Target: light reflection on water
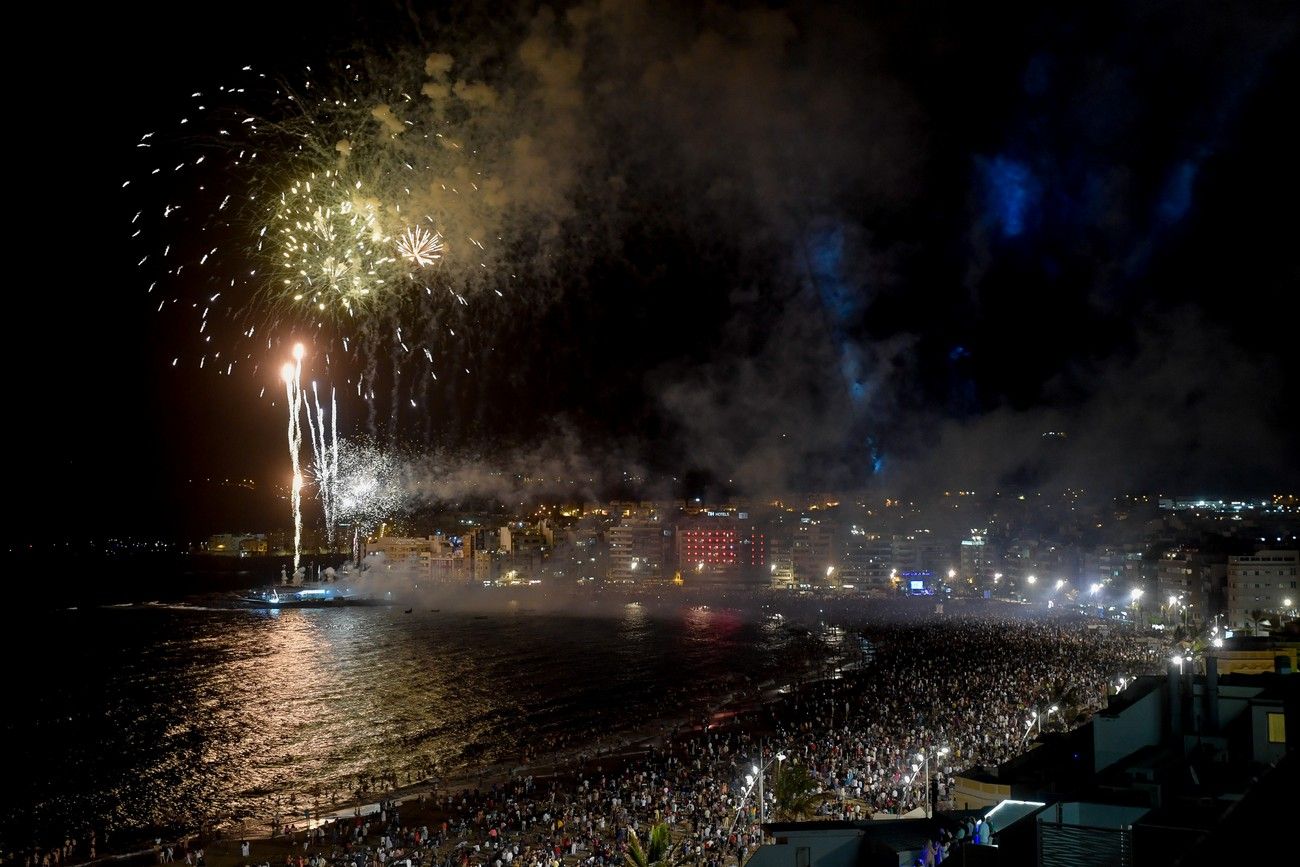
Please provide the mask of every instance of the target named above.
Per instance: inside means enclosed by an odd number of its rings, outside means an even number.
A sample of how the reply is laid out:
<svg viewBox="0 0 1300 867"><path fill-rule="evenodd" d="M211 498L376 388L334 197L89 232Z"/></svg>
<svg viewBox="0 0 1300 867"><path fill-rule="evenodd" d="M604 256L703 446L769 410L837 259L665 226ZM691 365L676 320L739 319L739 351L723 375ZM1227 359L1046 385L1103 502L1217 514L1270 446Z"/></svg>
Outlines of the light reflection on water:
<svg viewBox="0 0 1300 867"><path fill-rule="evenodd" d="M38 653L11 633L5 640L8 659L21 661L13 685L18 711L1 723L5 743L24 745L0 797L0 845L23 846L40 827L59 833L93 825L193 827L204 816L215 819L268 815L271 796L353 791L358 775L392 771L402 777L431 760L450 770L477 763L517 759L526 743L543 759L559 735L602 732L621 720L645 721L666 710L676 713L708 683L717 686L737 672L768 673L778 664L787 634L769 624L751 624L733 612L700 608L657 613L637 604L613 609L608 617L561 616L514 609L492 616L376 608L268 612L160 609L65 611L51 628L62 643L58 653Z"/></svg>

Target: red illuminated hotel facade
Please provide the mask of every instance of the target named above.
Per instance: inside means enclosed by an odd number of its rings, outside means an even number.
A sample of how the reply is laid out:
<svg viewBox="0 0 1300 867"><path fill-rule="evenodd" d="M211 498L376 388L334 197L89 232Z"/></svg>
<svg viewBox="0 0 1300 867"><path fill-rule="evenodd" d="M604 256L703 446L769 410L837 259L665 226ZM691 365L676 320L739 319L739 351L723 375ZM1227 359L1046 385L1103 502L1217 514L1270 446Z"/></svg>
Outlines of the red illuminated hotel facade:
<svg viewBox="0 0 1300 867"><path fill-rule="evenodd" d="M704 520L678 528L676 538L679 567L684 576L694 575L728 579L746 577L764 579L768 560L766 532L753 525L725 519Z"/></svg>

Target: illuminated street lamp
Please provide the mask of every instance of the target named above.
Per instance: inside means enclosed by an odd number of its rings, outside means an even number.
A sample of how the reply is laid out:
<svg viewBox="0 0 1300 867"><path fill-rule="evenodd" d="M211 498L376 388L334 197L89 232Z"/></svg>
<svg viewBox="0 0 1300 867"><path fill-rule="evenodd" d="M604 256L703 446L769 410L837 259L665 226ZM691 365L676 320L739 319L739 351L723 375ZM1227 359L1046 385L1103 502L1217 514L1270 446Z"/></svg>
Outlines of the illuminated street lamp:
<svg viewBox="0 0 1300 867"><path fill-rule="evenodd" d="M736 820L739 816L745 800L756 785L759 808L759 822L760 826L765 823L765 811L764 778L766 772L775 761L778 767L777 773L779 777L780 765L788 756L782 751L778 751L773 758L760 766L756 763L750 765L750 773L745 775L746 789L741 798L740 807L731 827L734 828ZM760 761L761 759L762 747L760 742Z"/></svg>
<svg viewBox="0 0 1300 867"><path fill-rule="evenodd" d="M932 804L930 796L929 777L928 767L931 756L937 758L945 756L949 751L946 747L938 750L933 753L925 752L917 754L917 761L922 762L923 780L925 799L925 809L927 818L932 818ZM917 771L917 765L912 765L913 770Z"/></svg>
<svg viewBox="0 0 1300 867"><path fill-rule="evenodd" d="M1022 740L1027 741L1029 731L1035 729L1037 734L1041 734L1041 728L1043 719L1058 711L1060 706L1053 704L1044 712L1032 711L1032 716L1027 722L1027 726L1025 734Z"/></svg>
<svg viewBox="0 0 1300 867"><path fill-rule="evenodd" d="M1029 574L1026 579L1028 584L1033 585L1036 583L1036 576L1032 574Z"/></svg>
<svg viewBox="0 0 1300 867"><path fill-rule="evenodd" d="M1065 586L1066 582L1064 579L1058 579L1055 586L1055 590L1059 591Z"/></svg>

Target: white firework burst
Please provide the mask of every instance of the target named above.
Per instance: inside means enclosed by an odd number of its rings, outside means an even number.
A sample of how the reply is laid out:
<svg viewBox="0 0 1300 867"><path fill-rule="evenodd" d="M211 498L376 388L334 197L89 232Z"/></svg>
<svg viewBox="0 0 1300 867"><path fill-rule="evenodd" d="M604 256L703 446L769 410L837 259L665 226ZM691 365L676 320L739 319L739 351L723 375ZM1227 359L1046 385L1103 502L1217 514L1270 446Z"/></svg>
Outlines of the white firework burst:
<svg viewBox="0 0 1300 867"><path fill-rule="evenodd" d="M397 248L399 255L418 267L425 267L432 264L441 257L441 252L443 248L443 239L441 234L437 232L431 233L419 226L407 229L397 240Z"/></svg>

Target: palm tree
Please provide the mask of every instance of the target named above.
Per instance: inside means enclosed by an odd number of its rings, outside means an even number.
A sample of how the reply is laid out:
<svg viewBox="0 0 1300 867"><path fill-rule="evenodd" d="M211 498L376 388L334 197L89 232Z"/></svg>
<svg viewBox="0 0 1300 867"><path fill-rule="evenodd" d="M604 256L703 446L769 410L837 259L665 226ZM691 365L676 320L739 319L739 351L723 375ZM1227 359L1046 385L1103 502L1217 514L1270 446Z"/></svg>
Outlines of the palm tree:
<svg viewBox="0 0 1300 867"><path fill-rule="evenodd" d="M805 766L791 763L789 767L779 767L773 786L773 793L776 803L776 818L805 819L811 816L820 804L834 797L828 793L819 791L819 784Z"/></svg>
<svg viewBox="0 0 1300 867"><path fill-rule="evenodd" d="M635 831L629 829L628 851L624 854L628 867L654 867L654 865L671 865L671 840L668 825L662 821L651 826L647 846L643 848Z"/></svg>

